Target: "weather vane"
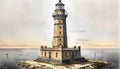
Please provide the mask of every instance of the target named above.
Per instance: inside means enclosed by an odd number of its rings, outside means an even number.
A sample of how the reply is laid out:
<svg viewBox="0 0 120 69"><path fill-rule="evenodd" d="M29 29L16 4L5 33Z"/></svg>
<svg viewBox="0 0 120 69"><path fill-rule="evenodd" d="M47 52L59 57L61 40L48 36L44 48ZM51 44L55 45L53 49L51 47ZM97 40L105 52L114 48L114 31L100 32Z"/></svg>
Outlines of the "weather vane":
<svg viewBox="0 0 120 69"><path fill-rule="evenodd" d="M61 0L58 1L61 2Z"/></svg>

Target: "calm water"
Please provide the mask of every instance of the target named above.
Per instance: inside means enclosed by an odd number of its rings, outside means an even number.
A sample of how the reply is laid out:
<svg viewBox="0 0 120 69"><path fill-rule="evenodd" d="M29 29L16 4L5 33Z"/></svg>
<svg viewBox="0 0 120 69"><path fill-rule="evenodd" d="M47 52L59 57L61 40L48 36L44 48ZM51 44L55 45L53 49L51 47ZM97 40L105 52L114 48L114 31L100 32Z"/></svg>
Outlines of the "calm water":
<svg viewBox="0 0 120 69"><path fill-rule="evenodd" d="M120 49L82 49L82 56L86 57L84 58L89 58L90 59L104 61L111 62L112 64L112 65L102 69L120 69L119 62L120 58L119 60L120 55L119 57L120 53Z"/></svg>
<svg viewBox="0 0 120 69"><path fill-rule="evenodd" d="M26 68L21 68L16 65L17 60L18 61L25 60L32 60L36 59L39 55L39 49L0 49L0 69L24 69ZM97 60L112 62L112 65L105 68L103 69L118 69L120 68L119 65L119 53L120 55L119 49L82 49L82 56L86 57L85 58Z"/></svg>

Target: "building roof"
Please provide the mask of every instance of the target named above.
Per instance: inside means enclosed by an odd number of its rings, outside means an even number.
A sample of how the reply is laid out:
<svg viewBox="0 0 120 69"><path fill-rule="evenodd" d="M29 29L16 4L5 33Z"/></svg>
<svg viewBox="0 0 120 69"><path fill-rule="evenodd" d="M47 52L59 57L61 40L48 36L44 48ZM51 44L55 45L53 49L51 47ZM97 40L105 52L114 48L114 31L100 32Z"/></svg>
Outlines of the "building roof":
<svg viewBox="0 0 120 69"><path fill-rule="evenodd" d="M58 0L60 1L56 4L56 6L64 6L64 5L61 1L62 0Z"/></svg>
<svg viewBox="0 0 120 69"><path fill-rule="evenodd" d="M63 50L79 50L79 48L63 48Z"/></svg>

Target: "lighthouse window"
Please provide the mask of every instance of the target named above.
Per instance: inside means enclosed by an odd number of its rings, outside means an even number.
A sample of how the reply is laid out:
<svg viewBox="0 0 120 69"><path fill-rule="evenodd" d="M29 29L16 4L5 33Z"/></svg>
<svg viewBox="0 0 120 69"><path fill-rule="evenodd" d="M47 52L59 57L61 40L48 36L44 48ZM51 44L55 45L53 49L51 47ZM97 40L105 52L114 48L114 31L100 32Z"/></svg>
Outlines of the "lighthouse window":
<svg viewBox="0 0 120 69"><path fill-rule="evenodd" d="M67 57L67 52L63 53L66 55L63 56Z"/></svg>
<svg viewBox="0 0 120 69"><path fill-rule="evenodd" d="M44 54L46 58L46 51Z"/></svg>
<svg viewBox="0 0 120 69"><path fill-rule="evenodd" d="M58 53L56 53L56 59L58 57Z"/></svg>
<svg viewBox="0 0 120 69"><path fill-rule="evenodd" d="M61 39L58 40L61 41Z"/></svg>
<svg viewBox="0 0 120 69"><path fill-rule="evenodd" d="M61 32L58 33L61 34Z"/></svg>
<svg viewBox="0 0 120 69"><path fill-rule="evenodd" d="M59 26L59 29L61 29L61 26Z"/></svg>
<svg viewBox="0 0 120 69"><path fill-rule="evenodd" d="M64 9L64 6L56 6L56 9Z"/></svg>

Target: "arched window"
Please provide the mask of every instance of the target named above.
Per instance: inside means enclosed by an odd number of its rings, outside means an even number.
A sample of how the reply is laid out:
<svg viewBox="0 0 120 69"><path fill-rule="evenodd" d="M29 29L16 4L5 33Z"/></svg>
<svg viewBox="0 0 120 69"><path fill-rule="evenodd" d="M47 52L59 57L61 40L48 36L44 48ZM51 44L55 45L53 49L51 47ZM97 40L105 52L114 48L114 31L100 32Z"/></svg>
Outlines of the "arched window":
<svg viewBox="0 0 120 69"><path fill-rule="evenodd" d="M61 38L58 40L61 41Z"/></svg>
<svg viewBox="0 0 120 69"><path fill-rule="evenodd" d="M61 34L61 32L58 33Z"/></svg>
<svg viewBox="0 0 120 69"><path fill-rule="evenodd" d="M56 53L56 59L58 57L58 53Z"/></svg>
<svg viewBox="0 0 120 69"><path fill-rule="evenodd" d="M59 45L61 46L61 42Z"/></svg>
<svg viewBox="0 0 120 69"><path fill-rule="evenodd" d="M64 57L68 57L68 55L66 51L64 54Z"/></svg>
<svg viewBox="0 0 120 69"><path fill-rule="evenodd" d="M59 26L59 29L61 29L61 26Z"/></svg>
<svg viewBox="0 0 120 69"><path fill-rule="evenodd" d="M44 54L45 58L46 56L46 51Z"/></svg>

